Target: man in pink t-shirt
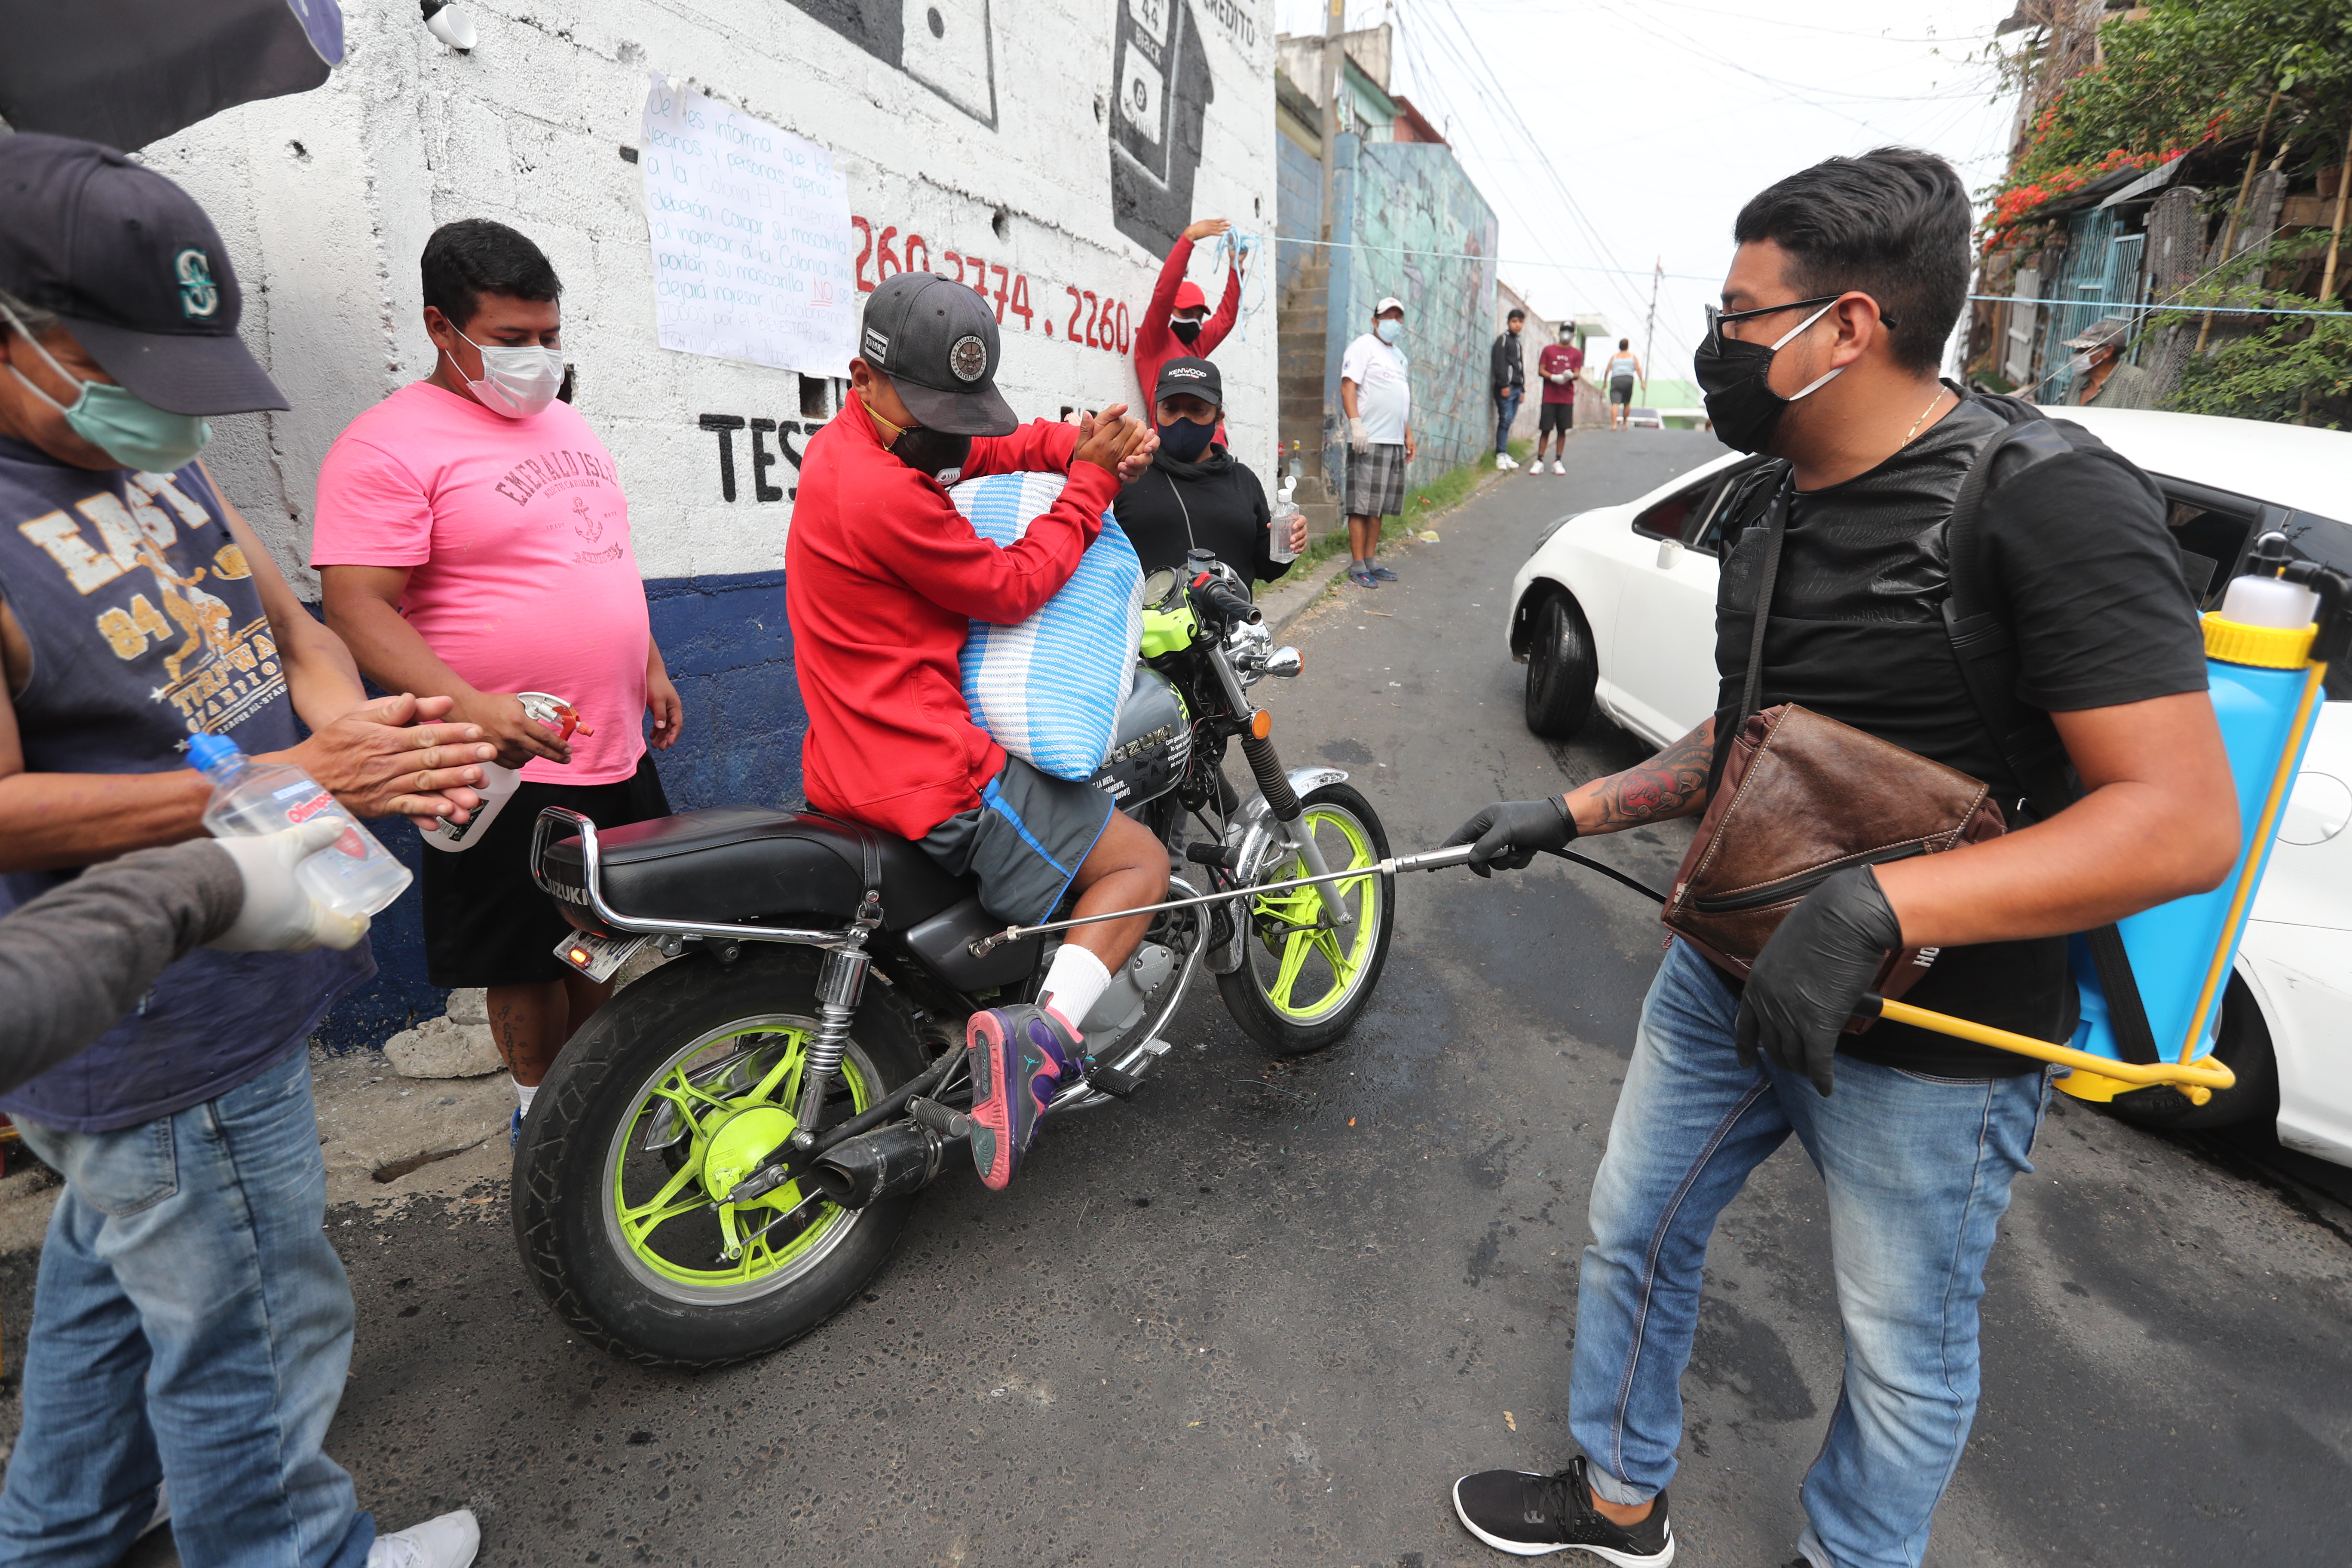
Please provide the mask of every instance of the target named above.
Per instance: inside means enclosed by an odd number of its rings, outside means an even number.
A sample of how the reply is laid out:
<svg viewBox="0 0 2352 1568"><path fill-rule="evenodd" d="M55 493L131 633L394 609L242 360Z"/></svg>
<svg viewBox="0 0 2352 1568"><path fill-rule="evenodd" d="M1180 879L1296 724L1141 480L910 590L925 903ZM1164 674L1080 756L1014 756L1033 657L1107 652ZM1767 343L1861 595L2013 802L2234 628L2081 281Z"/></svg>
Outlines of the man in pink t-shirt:
<svg viewBox="0 0 2352 1568"><path fill-rule="evenodd" d="M552 952L571 928L530 876L529 840L541 807L568 805L608 828L669 814L641 721L650 711L654 749L668 749L679 735L680 701L650 635L646 597L631 547L627 508L610 454L562 394L568 376L559 351L560 280L536 245L506 225L476 218L443 226L428 241L422 260L425 323L439 353L432 376L401 389L352 421L332 447L320 471L311 562L320 572L326 616L369 678L384 689L455 698L454 720L480 725L504 766L521 770L514 796L457 853L426 848L422 903L430 980L438 986L486 986L490 1026L524 1110L561 1047L611 992L564 966ZM577 733L559 734L526 714L517 694L538 691L568 700L582 722Z"/></svg>

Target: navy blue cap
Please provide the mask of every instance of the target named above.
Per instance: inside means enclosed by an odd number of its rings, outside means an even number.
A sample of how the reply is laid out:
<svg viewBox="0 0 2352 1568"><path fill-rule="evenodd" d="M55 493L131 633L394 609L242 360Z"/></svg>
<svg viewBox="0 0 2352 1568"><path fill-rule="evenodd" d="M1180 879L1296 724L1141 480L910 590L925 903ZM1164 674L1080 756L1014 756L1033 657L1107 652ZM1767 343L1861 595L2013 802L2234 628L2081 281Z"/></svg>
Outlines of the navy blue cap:
<svg viewBox="0 0 2352 1568"><path fill-rule="evenodd" d="M221 237L198 204L171 180L99 143L32 132L0 137L0 290L59 317L99 365L137 398L173 414L210 416L291 406L237 336L242 296Z"/></svg>

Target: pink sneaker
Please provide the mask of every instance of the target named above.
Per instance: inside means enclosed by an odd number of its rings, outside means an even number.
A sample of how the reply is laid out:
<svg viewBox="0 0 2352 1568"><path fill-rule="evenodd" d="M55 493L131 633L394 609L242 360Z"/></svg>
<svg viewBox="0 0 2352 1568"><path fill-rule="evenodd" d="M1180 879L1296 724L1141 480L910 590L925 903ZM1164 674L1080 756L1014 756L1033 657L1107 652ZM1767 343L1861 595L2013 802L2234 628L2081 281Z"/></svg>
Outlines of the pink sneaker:
<svg viewBox="0 0 2352 1568"><path fill-rule="evenodd" d="M1010 1183L1056 1089L1079 1064L1081 1037L1055 1013L1030 1003L975 1013L968 1025L967 1051L973 1088L971 1152L983 1185L1001 1191Z"/></svg>

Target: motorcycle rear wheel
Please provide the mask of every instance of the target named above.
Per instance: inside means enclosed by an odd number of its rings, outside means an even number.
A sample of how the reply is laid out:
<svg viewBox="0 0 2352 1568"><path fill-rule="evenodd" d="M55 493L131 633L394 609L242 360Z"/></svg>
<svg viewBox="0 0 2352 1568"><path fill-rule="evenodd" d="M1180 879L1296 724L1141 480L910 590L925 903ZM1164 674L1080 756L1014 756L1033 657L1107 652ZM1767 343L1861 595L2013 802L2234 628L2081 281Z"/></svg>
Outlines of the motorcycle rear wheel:
<svg viewBox="0 0 2352 1568"><path fill-rule="evenodd" d="M1368 868L1362 877L1333 884L1354 918L1352 926L1332 931L1317 888L1259 895L1250 906L1244 961L1233 973L1217 976L1229 1012L1246 1034L1279 1056L1297 1056L1325 1048L1346 1036L1368 1005L1389 953L1394 920L1393 885ZM1370 804L1351 785L1335 783L1320 786L1302 797L1305 822L1332 872L1371 867L1390 854L1386 833ZM1265 868L1258 880L1276 883L1310 874L1301 857L1292 853Z"/></svg>
<svg viewBox="0 0 2352 1568"><path fill-rule="evenodd" d="M526 1270L567 1326L590 1342L640 1364L712 1367L772 1352L813 1329L853 1299L887 1257L912 1210L912 1196L849 1212L791 1184L739 1206L715 1202L739 1177L711 1174L705 1158L719 1149L719 1166L740 1166L793 1131L802 1063L821 1016L814 987L821 953L809 947L747 943L732 965L701 952L662 966L599 1010L566 1047L542 1086L518 1139L511 1190L516 1238ZM888 985L869 983L820 1123L834 1125L921 1071L924 1058L909 1008Z"/></svg>

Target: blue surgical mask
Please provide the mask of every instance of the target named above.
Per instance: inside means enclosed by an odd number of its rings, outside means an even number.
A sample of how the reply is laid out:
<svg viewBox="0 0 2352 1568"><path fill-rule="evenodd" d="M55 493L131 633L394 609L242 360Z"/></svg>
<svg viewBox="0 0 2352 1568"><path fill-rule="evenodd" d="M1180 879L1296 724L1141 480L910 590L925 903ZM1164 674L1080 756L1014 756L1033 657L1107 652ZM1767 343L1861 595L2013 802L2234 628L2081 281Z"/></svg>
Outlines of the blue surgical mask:
<svg viewBox="0 0 2352 1568"><path fill-rule="evenodd" d="M1383 319L1375 322L1375 333L1383 343L1394 344L1402 334L1402 321L1394 319Z"/></svg>
<svg viewBox="0 0 2352 1568"><path fill-rule="evenodd" d="M1206 451L1213 437L1213 426L1180 418L1176 421L1158 425L1156 428L1160 439L1160 450L1175 460L1187 463L1197 462Z"/></svg>
<svg viewBox="0 0 2352 1568"><path fill-rule="evenodd" d="M13 366L8 367L20 382L65 416L68 428L129 469L170 474L192 462L211 439L211 427L201 416L173 414L149 405L117 384L79 381L59 363L11 310L0 305L0 314L37 350L61 379L82 387L80 395L70 406L59 403Z"/></svg>

